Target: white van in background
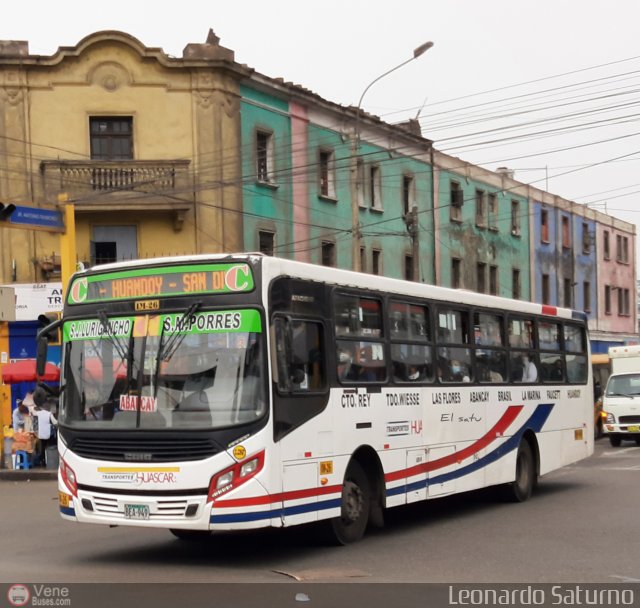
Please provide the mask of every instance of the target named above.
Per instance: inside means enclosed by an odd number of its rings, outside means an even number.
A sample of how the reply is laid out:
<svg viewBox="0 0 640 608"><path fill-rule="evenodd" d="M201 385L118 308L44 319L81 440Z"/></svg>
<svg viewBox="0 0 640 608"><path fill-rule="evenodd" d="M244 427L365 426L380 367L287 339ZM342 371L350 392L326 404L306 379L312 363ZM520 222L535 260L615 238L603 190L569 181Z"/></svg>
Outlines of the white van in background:
<svg viewBox="0 0 640 608"><path fill-rule="evenodd" d="M611 446L618 447L623 439L633 440L640 446L640 345L611 347L609 351L612 372L608 380L603 396L603 411L607 414L603 430L608 435Z"/></svg>

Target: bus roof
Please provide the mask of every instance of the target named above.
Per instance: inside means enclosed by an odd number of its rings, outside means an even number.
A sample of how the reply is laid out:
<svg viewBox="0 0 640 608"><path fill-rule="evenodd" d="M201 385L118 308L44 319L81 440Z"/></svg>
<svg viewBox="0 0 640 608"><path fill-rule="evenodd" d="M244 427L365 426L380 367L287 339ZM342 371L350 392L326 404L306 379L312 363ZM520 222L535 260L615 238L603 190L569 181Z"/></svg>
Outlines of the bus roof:
<svg viewBox="0 0 640 608"><path fill-rule="evenodd" d="M254 252L231 254L204 254L141 259L100 265L75 274L73 278L87 274L96 274L143 267L179 264L246 260L251 263L261 263L266 284L276 277L283 275L324 282L339 286L398 294L453 302L469 305L478 305L528 314L546 315L568 319L586 321L586 315L579 311L536 303L479 293L467 290L450 288L386 277L286 259Z"/></svg>

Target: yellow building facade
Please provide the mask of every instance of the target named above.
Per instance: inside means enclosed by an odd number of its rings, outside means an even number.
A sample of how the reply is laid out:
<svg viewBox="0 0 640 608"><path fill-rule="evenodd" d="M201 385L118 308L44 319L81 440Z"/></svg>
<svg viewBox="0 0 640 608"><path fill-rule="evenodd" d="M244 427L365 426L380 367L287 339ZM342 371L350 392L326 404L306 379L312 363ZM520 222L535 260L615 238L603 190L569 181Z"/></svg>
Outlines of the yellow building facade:
<svg viewBox="0 0 640 608"><path fill-rule="evenodd" d="M0 41L0 203L62 210L64 198L75 205L77 261L92 264L131 258L241 250L242 246L242 200L240 150L239 82L252 72L234 61L234 52L221 46L211 31L205 44L188 44L181 59L167 56L161 49L145 47L140 41L122 32L104 31L90 35L73 47L62 47L52 56L29 55L27 41ZM9 228L6 220L0 222L0 284L39 282L59 278L60 236L46 231Z"/></svg>

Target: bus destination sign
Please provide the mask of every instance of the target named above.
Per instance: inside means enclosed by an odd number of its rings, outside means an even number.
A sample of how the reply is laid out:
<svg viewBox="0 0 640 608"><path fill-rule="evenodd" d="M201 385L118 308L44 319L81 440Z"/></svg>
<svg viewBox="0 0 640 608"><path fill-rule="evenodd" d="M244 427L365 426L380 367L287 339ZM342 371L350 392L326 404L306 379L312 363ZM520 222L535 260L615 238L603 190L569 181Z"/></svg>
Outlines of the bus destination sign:
<svg viewBox="0 0 640 608"><path fill-rule="evenodd" d="M254 289L253 276L249 265L245 263L230 264L206 264L138 269L78 277L73 280L67 299L69 304L78 304L129 299L150 298L196 294L216 294L248 292Z"/></svg>

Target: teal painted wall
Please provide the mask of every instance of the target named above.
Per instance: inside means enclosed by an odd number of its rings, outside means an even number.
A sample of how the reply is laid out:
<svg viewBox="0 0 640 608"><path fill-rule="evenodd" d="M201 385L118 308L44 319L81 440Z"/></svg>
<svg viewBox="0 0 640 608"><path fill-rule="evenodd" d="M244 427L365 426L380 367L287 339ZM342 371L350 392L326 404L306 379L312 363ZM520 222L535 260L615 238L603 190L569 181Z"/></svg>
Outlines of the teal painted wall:
<svg viewBox="0 0 640 608"><path fill-rule="evenodd" d="M488 266L495 265L498 269L498 296L512 297L512 268L520 269L520 299L530 300L531 285L530 278L530 253L529 204L525 198L445 170L441 170L439 184L439 230L435 245L440 248L440 284L448 287L452 285L451 258L456 257L462 260L462 288L477 291L477 263L487 263L486 293L489 293L489 283ZM487 207L487 227L481 227L476 224L476 189L497 194L497 212L491 221L488 210L488 197L484 200ZM452 180L458 182L463 191L463 203L460 222L451 221L450 186ZM512 234L511 200L519 201L519 235Z"/></svg>
<svg viewBox="0 0 640 608"><path fill-rule="evenodd" d="M266 94L247 87L241 87L241 116L242 168L243 179L242 188L244 219L244 250L251 251L258 251L258 233L260 229L275 232L276 255L293 258L292 248L288 246L293 240L293 204L291 168L291 128L287 101ZM256 132L259 130L272 133L273 141L273 184L268 185L258 182L256 172ZM231 155L236 151L227 151Z"/></svg>

